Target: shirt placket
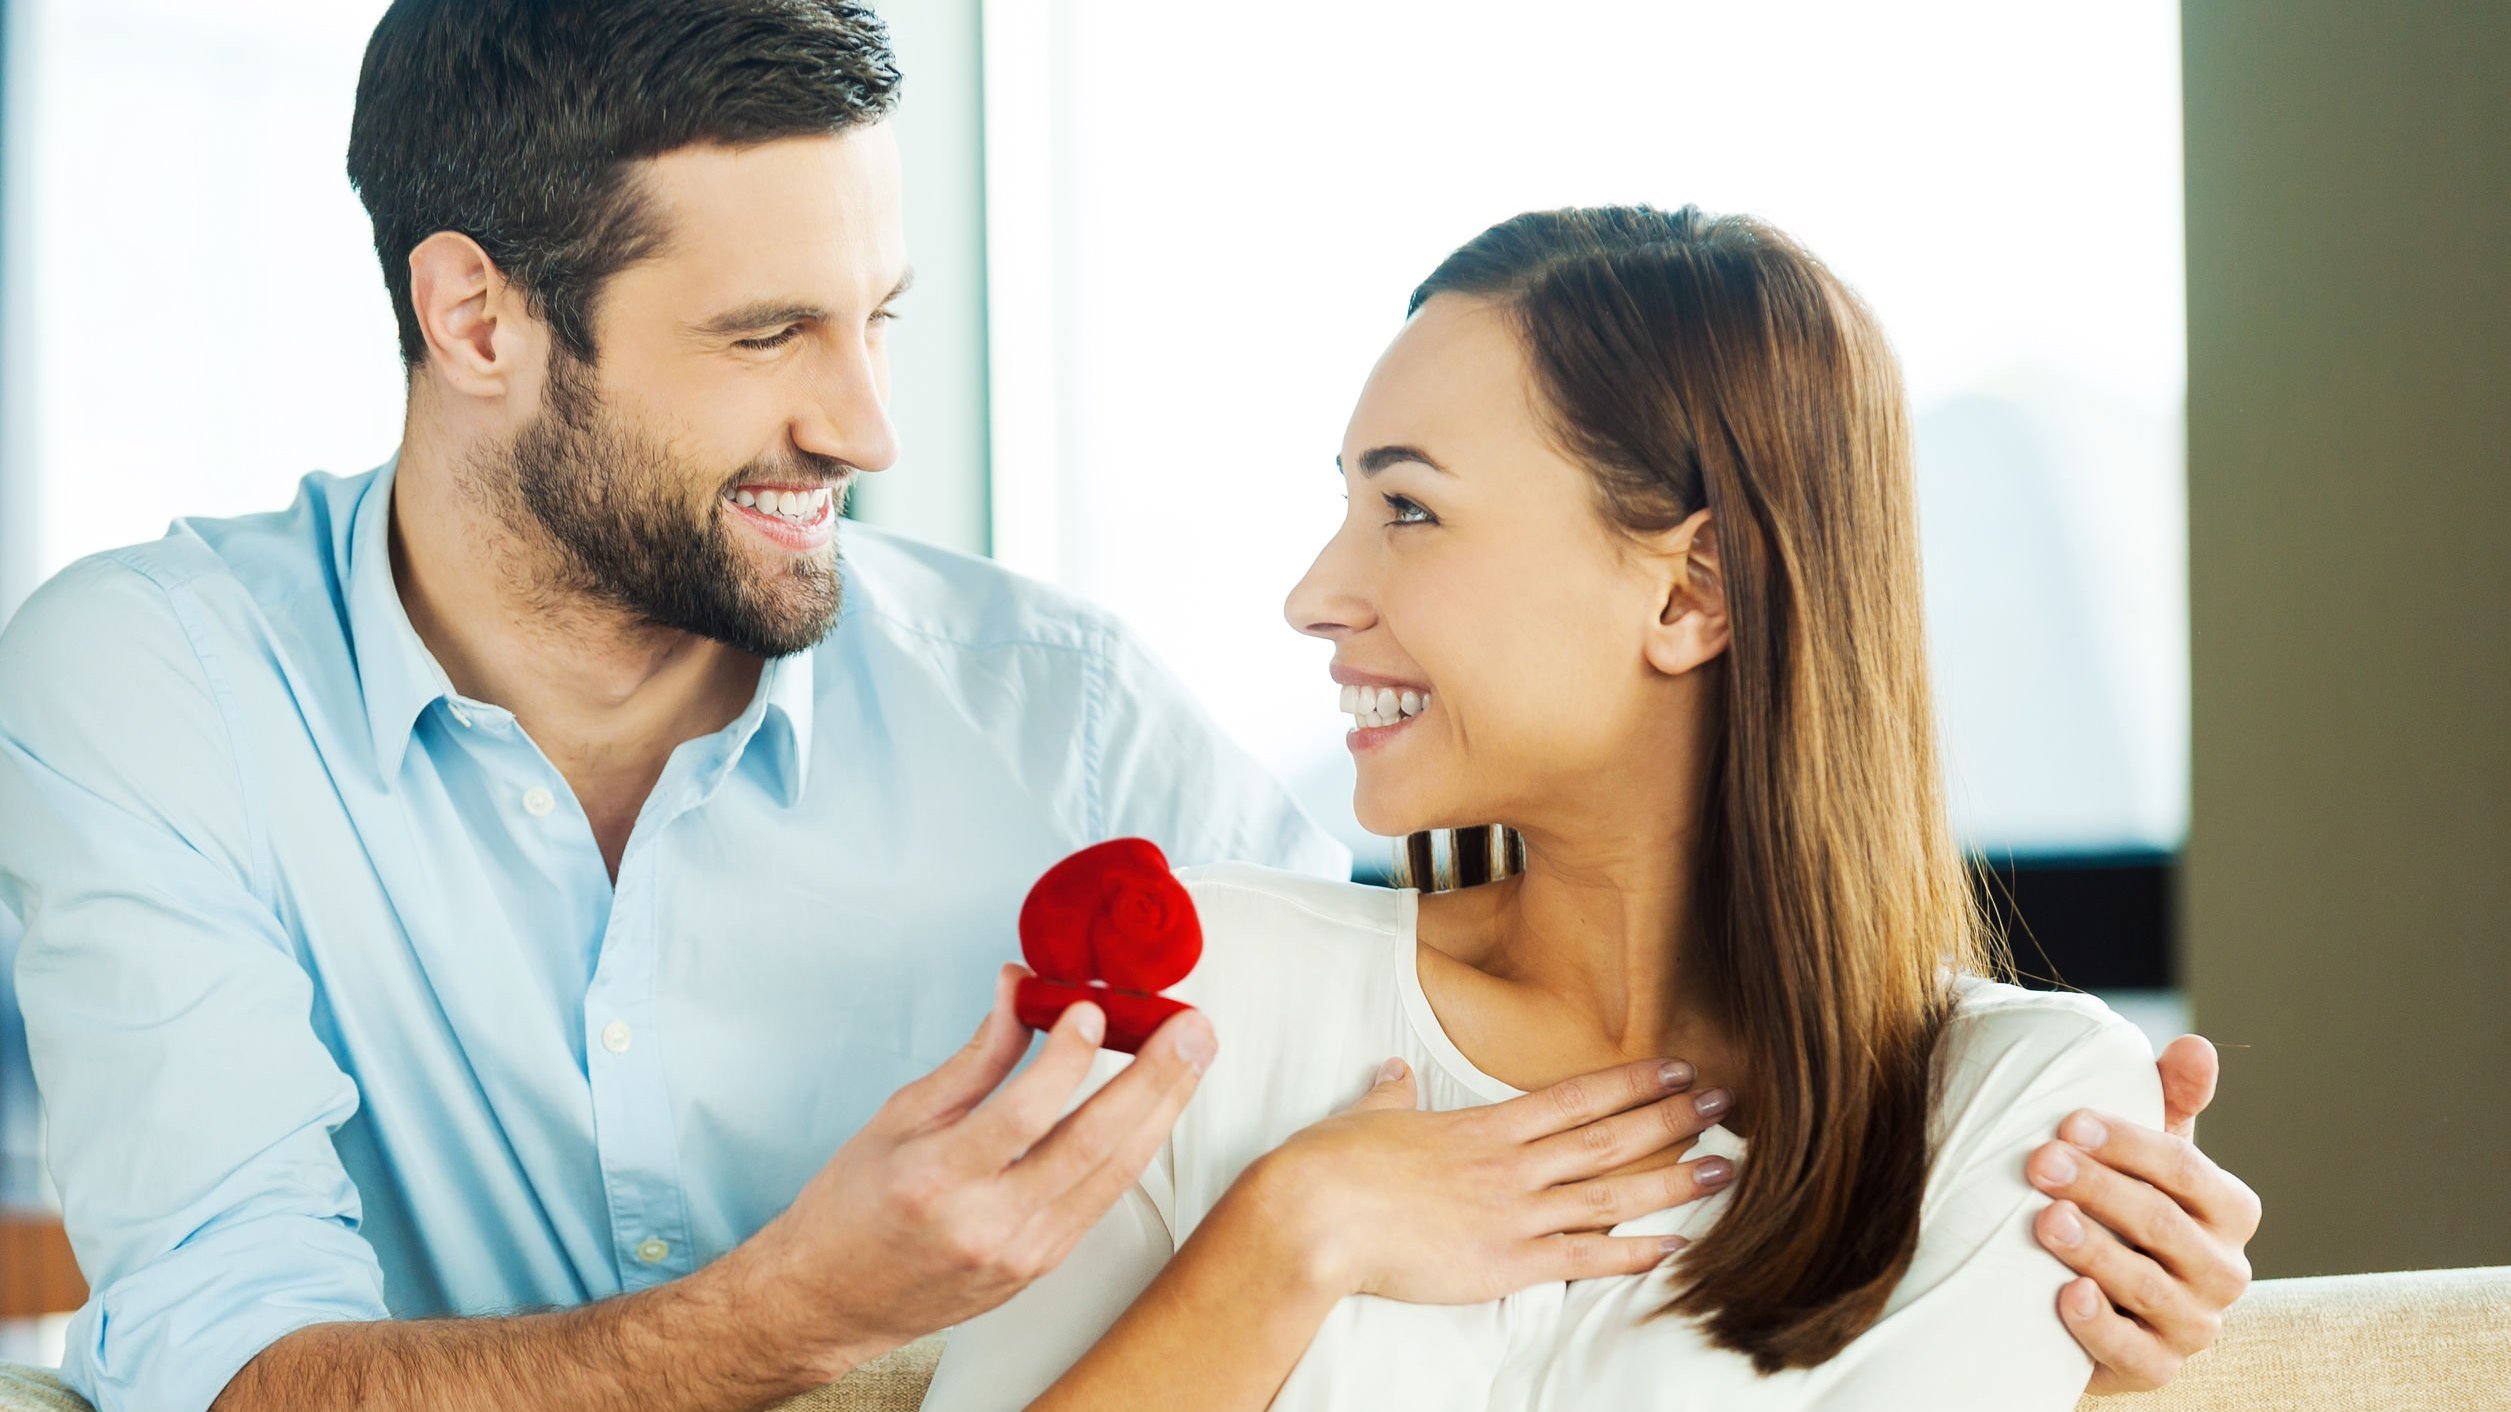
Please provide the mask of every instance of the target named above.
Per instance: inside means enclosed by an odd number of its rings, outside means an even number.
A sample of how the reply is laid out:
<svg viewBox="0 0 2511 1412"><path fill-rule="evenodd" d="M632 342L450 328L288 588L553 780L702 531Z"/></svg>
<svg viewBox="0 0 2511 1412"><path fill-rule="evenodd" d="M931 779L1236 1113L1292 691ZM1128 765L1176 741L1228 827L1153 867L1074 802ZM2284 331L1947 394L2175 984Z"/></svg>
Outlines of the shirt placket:
<svg viewBox="0 0 2511 1412"><path fill-rule="evenodd" d="M597 1153L623 1292L642 1289L688 1274L696 1267L688 1205L683 1188L656 993L659 936L658 851L647 845L697 802L701 790L677 756L659 781L622 860L610 916L585 997L584 1019Z"/></svg>

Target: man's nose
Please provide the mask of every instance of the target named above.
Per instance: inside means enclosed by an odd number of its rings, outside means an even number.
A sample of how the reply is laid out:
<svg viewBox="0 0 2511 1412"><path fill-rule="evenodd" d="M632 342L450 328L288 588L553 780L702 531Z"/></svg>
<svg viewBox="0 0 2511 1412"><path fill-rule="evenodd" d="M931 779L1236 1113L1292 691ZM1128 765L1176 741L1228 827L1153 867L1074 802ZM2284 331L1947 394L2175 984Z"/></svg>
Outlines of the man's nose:
<svg viewBox="0 0 2511 1412"><path fill-rule="evenodd" d="M868 473L886 469L898 459L898 438L887 408L886 372L870 349L859 347L814 385L815 398L795 416L793 438L799 450L841 461Z"/></svg>

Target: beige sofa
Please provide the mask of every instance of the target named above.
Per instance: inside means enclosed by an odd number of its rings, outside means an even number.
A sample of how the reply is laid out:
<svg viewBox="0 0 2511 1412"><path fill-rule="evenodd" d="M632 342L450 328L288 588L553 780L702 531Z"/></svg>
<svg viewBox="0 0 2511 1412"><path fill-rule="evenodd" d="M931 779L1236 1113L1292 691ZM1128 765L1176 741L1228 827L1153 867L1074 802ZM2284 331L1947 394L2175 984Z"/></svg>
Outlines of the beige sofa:
<svg viewBox="0 0 2511 1412"><path fill-rule="evenodd" d="M2511 1409L2511 1267L2262 1281L2230 1315L2218 1348L2192 1362L2173 1386L2160 1392L2085 1402L2106 1412L2473 1412ZM937 1337L903 1349L826 1389L784 1405L778 1412L915 1412L941 1346ZM45 1374L0 1367L0 1412L88 1412Z"/></svg>

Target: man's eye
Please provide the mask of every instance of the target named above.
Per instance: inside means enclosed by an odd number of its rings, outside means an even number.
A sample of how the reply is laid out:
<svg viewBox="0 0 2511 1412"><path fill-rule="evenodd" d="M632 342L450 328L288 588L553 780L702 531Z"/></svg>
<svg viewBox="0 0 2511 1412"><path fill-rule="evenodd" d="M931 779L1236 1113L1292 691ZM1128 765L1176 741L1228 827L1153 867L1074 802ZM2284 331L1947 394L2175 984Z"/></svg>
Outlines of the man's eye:
<svg viewBox="0 0 2511 1412"><path fill-rule="evenodd" d="M1424 507L1407 497L1390 493L1382 496L1395 517L1388 522L1389 526L1402 525L1436 524L1437 518Z"/></svg>
<svg viewBox="0 0 2511 1412"><path fill-rule="evenodd" d="M735 345L743 348L761 351L771 350L784 345L799 336L801 326L797 325L788 328L775 335L763 338L737 340Z"/></svg>

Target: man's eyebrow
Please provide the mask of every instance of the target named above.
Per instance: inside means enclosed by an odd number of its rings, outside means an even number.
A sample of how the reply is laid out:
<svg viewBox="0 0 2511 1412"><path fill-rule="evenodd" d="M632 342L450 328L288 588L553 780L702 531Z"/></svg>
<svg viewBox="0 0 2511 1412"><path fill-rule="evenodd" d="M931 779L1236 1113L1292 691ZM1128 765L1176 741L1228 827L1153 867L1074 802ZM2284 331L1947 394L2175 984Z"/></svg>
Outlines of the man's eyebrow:
<svg viewBox="0 0 2511 1412"><path fill-rule="evenodd" d="M1376 447L1362 453L1358 460L1363 475L1374 475L1392 465L1407 462L1416 462L1443 474L1453 474L1426 453L1414 447L1403 445L1389 445ZM1343 460L1337 455L1336 464L1338 472L1343 470Z"/></svg>
<svg viewBox="0 0 2511 1412"><path fill-rule="evenodd" d="M822 306L796 301L770 298L738 306L689 326L692 332L702 336L719 336L830 318L830 312ZM879 304L884 308L904 295L913 285L914 273L911 268L902 274Z"/></svg>
<svg viewBox="0 0 2511 1412"><path fill-rule="evenodd" d="M829 311L819 306L787 300L767 299L738 306L690 326L693 333L709 336L719 336L808 321L826 319Z"/></svg>

